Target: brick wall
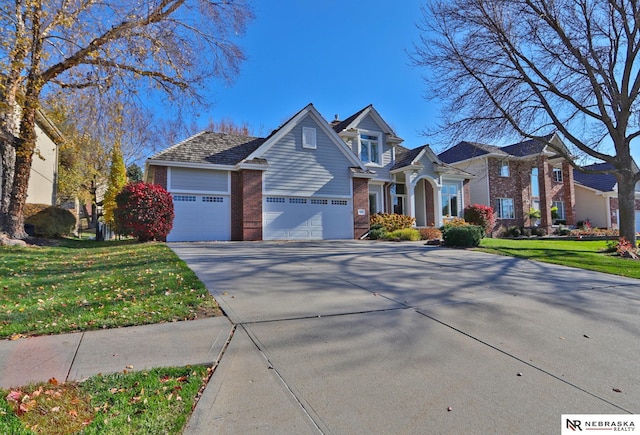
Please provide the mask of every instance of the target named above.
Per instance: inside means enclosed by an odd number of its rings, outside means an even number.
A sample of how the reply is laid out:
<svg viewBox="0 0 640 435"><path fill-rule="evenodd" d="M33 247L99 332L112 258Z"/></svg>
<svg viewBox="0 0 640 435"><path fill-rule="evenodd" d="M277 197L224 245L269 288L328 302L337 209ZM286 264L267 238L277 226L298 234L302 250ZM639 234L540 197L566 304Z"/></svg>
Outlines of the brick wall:
<svg viewBox="0 0 640 435"><path fill-rule="evenodd" d="M263 216L262 209L262 171L250 170L241 170L243 195L243 240L248 241L255 241L262 240L263 236L262 220Z"/></svg>
<svg viewBox="0 0 640 435"><path fill-rule="evenodd" d="M569 163L565 161L562 166L563 182L563 199L565 206L565 217L567 225L575 225L577 221L576 217L575 202L575 188L573 176L573 169Z"/></svg>
<svg viewBox="0 0 640 435"><path fill-rule="evenodd" d="M369 222L369 193L368 180L361 178L353 178L353 205L354 227L354 238L358 239L368 232L370 227ZM365 209L365 215L358 215L358 209Z"/></svg>
<svg viewBox="0 0 640 435"><path fill-rule="evenodd" d="M231 239L235 241L255 241L262 240L263 235L262 220L262 171L248 170L237 171L231 173Z"/></svg>
<svg viewBox="0 0 640 435"><path fill-rule="evenodd" d="M168 190L168 168L165 166L159 166L151 165L149 168L152 174L152 183L160 185L166 190Z"/></svg>

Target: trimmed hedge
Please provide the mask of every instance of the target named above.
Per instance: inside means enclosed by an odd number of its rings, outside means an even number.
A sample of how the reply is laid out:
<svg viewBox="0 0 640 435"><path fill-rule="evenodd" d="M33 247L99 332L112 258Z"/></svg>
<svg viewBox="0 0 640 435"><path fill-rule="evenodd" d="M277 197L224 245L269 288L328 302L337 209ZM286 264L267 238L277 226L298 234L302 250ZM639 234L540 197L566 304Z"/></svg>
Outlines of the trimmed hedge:
<svg viewBox="0 0 640 435"><path fill-rule="evenodd" d="M68 210L52 206L49 206L25 219L25 227L29 228L28 234L32 231L34 236L49 238L59 237L73 233L76 222L75 216Z"/></svg>
<svg viewBox="0 0 640 435"><path fill-rule="evenodd" d="M443 232L443 240L445 246L454 247L477 247L484 236L484 231L482 227L475 225L466 225L468 226L446 227Z"/></svg>
<svg viewBox="0 0 640 435"><path fill-rule="evenodd" d="M417 241L421 240L420 232L414 228L404 228L387 233L384 237L385 239L392 240Z"/></svg>

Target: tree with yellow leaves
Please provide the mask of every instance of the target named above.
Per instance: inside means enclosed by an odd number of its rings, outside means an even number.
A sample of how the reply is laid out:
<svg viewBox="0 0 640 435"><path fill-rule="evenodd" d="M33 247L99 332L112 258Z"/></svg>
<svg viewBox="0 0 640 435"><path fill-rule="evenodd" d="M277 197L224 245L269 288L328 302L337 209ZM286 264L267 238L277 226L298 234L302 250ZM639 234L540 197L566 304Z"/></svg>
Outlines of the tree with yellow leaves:
<svg viewBox="0 0 640 435"><path fill-rule="evenodd" d="M106 224L114 224L114 211L117 206L115 198L118 193L120 192L127 182L126 168L120 147L117 142L112 149L110 172L107 189L103 202L104 220Z"/></svg>

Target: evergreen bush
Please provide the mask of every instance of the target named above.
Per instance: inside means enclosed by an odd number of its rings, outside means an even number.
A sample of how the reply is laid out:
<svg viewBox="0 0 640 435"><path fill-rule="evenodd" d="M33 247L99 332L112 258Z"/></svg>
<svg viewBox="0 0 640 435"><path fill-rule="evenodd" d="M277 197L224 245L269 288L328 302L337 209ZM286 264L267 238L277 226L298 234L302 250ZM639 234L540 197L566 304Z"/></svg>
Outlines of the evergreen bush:
<svg viewBox="0 0 640 435"><path fill-rule="evenodd" d="M465 226L459 226L447 227L444 229L443 236L444 245L452 247L475 247L479 246L481 240L484 236L484 231L482 227L475 225L469 225Z"/></svg>
<svg viewBox="0 0 640 435"><path fill-rule="evenodd" d="M52 206L48 206L25 219L25 226L32 228L33 236L48 238L57 237L72 234L76 223L76 217L68 210Z"/></svg>

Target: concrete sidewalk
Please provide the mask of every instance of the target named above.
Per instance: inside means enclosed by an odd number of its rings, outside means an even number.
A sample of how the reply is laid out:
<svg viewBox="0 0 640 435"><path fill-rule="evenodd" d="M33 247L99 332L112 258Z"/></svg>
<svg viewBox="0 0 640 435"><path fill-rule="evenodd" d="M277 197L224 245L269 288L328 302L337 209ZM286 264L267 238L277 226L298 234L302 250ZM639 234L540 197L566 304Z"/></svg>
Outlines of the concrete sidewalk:
<svg viewBox="0 0 640 435"><path fill-rule="evenodd" d="M34 382L45 382L54 377L60 382L81 380L100 373L106 374L129 370L141 370L159 367L182 366L200 364L212 364L218 360L225 345L229 339L233 326L226 317L216 317L196 320L76 333L28 338L11 341L6 340L0 341L0 389L21 386Z"/></svg>

